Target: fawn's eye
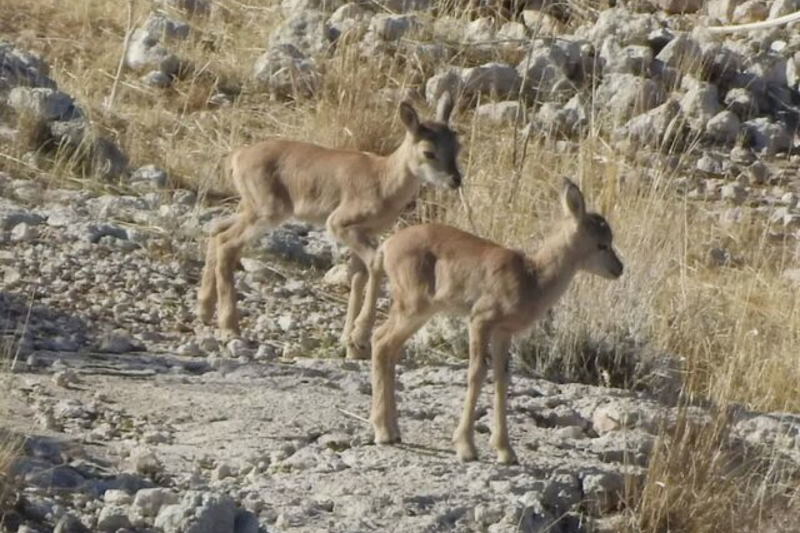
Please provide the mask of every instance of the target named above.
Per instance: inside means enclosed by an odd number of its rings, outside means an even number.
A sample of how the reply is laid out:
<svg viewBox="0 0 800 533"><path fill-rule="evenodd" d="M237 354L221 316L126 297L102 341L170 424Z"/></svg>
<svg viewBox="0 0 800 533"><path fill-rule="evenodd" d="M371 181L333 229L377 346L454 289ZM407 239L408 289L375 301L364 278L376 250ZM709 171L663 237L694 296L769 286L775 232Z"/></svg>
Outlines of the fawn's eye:
<svg viewBox="0 0 800 533"><path fill-rule="evenodd" d="M610 247L606 244L600 243L602 244L598 244L598 250L603 251L610 249L608 248Z"/></svg>
<svg viewBox="0 0 800 533"><path fill-rule="evenodd" d="M431 160L435 160L436 159L436 155L434 152L428 151L423 152L423 154L427 159Z"/></svg>

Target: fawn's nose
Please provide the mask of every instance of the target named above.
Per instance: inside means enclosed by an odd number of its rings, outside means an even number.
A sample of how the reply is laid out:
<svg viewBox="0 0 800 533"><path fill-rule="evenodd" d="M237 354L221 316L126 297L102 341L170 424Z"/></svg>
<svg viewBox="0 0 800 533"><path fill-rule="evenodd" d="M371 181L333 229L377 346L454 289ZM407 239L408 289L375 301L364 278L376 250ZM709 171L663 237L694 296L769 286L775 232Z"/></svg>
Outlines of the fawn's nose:
<svg viewBox="0 0 800 533"><path fill-rule="evenodd" d="M617 258L616 263L614 270L614 274L616 278L617 278L621 277L624 271L624 266L622 262L619 258Z"/></svg>

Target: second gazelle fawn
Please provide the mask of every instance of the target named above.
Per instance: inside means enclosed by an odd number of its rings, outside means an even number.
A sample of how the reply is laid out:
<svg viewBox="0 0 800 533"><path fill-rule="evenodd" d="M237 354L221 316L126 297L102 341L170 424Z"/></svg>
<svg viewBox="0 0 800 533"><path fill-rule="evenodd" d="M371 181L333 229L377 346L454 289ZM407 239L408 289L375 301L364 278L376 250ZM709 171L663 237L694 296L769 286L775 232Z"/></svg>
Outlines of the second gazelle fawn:
<svg viewBox="0 0 800 533"><path fill-rule="evenodd" d="M393 224L400 213L417 195L421 182L452 188L460 187L462 178L457 163L459 144L455 132L447 125L454 105L448 93L440 99L435 121L422 121L409 102L400 104L400 117L406 130L405 139L394 152L386 156L353 150L331 149L312 144L275 138L234 151L230 158L231 178L240 197L239 212L216 224L210 235L198 301L198 313L203 322L210 323L216 306L219 327L227 336L239 334L239 326L234 285L234 268L244 245L261 233L292 218L317 224L324 224L332 235L351 250L350 274L351 288L343 337L349 358L366 358L374 317L380 267L375 265L378 235Z"/></svg>
<svg viewBox="0 0 800 533"><path fill-rule="evenodd" d="M494 422L491 441L501 463L515 463L516 457L509 441L506 419L508 379L507 357L512 335L525 330L554 304L566 290L576 273L581 270L610 279L621 277L623 265L612 247L612 231L602 215L586 211L583 195L576 185L565 179L562 201L565 218L544 241L536 253L529 256L446 225L426 224L405 228L388 239L381 248L384 270L389 280L392 303L388 319L373 335L372 400L371 420L377 444L400 442L400 437L395 396L395 366L400 357L404 342L435 314L443 311L467 315L469 320L469 355L468 388L461 418L452 438L458 457L465 461L477 459L473 435L476 402L491 359L495 379Z"/></svg>

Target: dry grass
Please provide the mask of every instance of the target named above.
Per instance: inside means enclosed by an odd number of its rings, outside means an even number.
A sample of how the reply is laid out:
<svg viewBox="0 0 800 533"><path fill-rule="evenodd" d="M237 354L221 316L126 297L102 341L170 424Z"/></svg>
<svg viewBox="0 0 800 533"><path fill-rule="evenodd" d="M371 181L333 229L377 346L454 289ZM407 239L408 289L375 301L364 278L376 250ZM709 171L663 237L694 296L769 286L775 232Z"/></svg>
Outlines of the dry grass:
<svg viewBox="0 0 800 533"><path fill-rule="evenodd" d="M796 244L772 237L779 230L755 215L730 226L719 223L721 206L689 201L675 185L681 174L648 158L629 158L598 134L600 124L592 124L584 138L570 147L537 133L526 139L513 128L487 125L465 110L455 118L465 146L462 160L467 176L465 195L474 213L471 221L456 197L446 191L427 191L405 221L442 219L520 248L531 249L558 212L557 185L564 174L581 182L591 205L608 216L628 270L620 281L612 283L583 276L560 304L551 321L536 330L524 349L533 369L563 377L637 387L642 376L626 369L640 365L643 354L670 355L682 360L685 402L704 397L719 405L737 403L753 409L800 412L800 295L779 275L799 254ZM142 86L134 73L124 73L112 111L103 108L122 48L127 15L118 2L86 0L77 7L45 0L0 0L0 34L44 55L51 64L53 77L86 108L94 122L119 142L134 164L154 163L168 169L175 183L219 190L218 162L232 147L270 135L283 135L332 145L387 152L401 139L395 102L378 96L381 88L418 87L435 68L398 53L390 59L360 58L355 47L341 47L325 64L324 86L317 99L293 102L272 101L249 82L251 64L265 48L268 34L281 17L277 3L219 1L222 8L214 17L194 20L192 36L177 52L192 65L170 90L157 91ZM766 512L788 517L777 494L795 491L757 474L758 469L730 468L720 435L722 423L704 428L686 424L661 439L638 505L632 510L637 531L686 531L739 530L737 523L763 531ZM492 58L467 46L455 49L455 62L469 66ZM739 261L729 266L715 266L707 260L711 247L726 247ZM232 107L214 108L207 99L218 90L239 95ZM586 18L595 12L597 2L575 2ZM144 20L149 3L136 2L135 20ZM56 166L48 173L67 180L70 173ZM21 147L10 147L11 155L19 158ZM24 169L2 160L13 172ZM754 514L762 521L745 521Z"/></svg>
<svg viewBox="0 0 800 533"><path fill-rule="evenodd" d="M650 462L647 478L641 490L636 493L635 504L628 512L627 531L674 531L713 532L717 531L778 532L794 531L800 507L797 490L800 479L797 465L788 466L782 456L757 454L742 446L733 446L729 438L729 413L722 409L710 422L698 422L685 410L681 410L675 428L658 439Z"/></svg>
<svg viewBox="0 0 800 533"><path fill-rule="evenodd" d="M7 512L11 509L18 486L12 477L11 472L12 466L18 455L21 445L21 441L19 437L6 432L0 427L0 527L4 522L4 518Z"/></svg>
<svg viewBox="0 0 800 533"><path fill-rule="evenodd" d="M12 508L18 486L12 476L12 468L20 450L22 442L18 435L12 433L0 425L0 528L2 528L6 514ZM17 351L18 338L15 331L14 335L0 335L0 386L5 392L13 389L13 376L9 371ZM0 400L0 420L7 419L5 405Z"/></svg>

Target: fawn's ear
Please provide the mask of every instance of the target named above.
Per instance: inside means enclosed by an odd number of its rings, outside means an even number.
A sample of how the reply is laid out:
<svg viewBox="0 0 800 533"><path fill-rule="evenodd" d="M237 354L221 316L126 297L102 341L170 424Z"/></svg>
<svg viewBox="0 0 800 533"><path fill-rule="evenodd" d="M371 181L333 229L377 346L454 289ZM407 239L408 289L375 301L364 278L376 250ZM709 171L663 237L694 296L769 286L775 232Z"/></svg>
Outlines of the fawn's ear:
<svg viewBox="0 0 800 533"><path fill-rule="evenodd" d="M583 195L579 188L568 178L563 178L564 183L564 187L562 195L562 203L565 214L568 214L577 219L581 219L585 214L585 204Z"/></svg>
<svg viewBox="0 0 800 533"><path fill-rule="evenodd" d="M454 102L452 96L449 91L445 91L440 97L437 104L436 120L443 123L448 124L454 107Z"/></svg>
<svg viewBox="0 0 800 533"><path fill-rule="evenodd" d="M403 101L400 105L399 111L401 120L406 128L412 135L416 136L419 134L420 124L419 116L414 108L410 103Z"/></svg>

